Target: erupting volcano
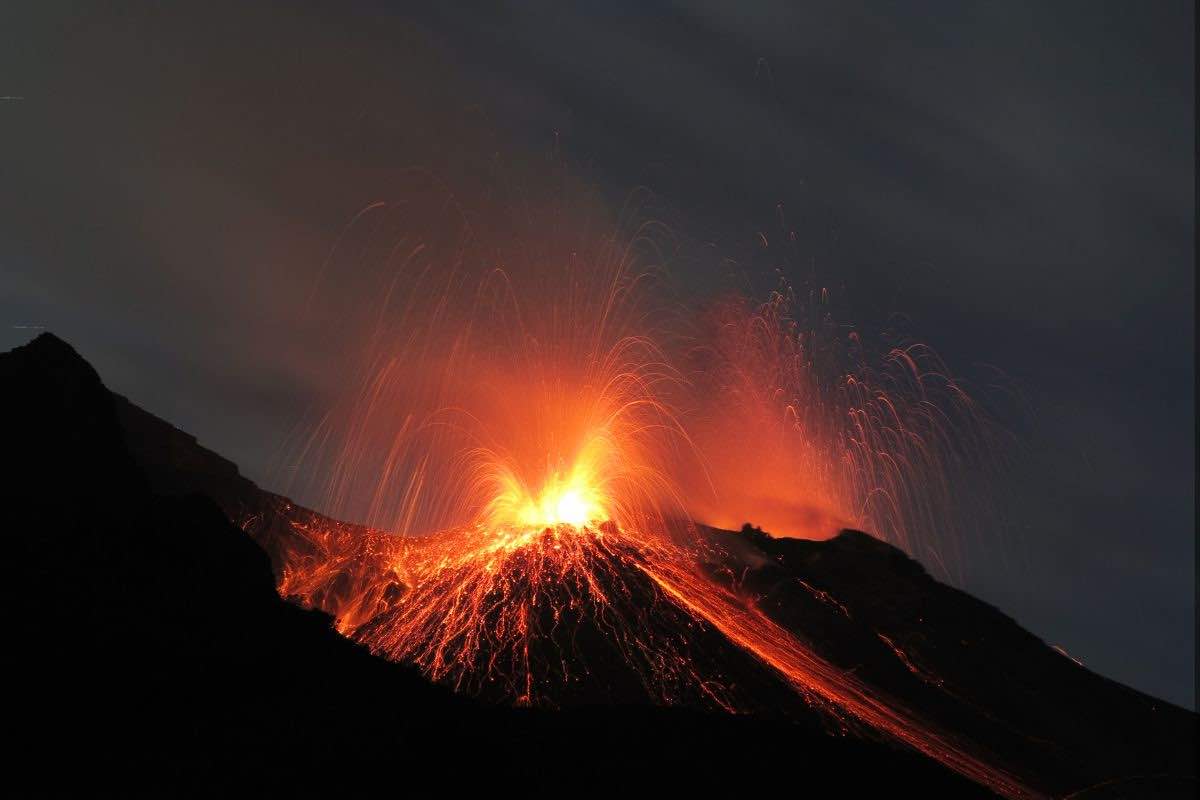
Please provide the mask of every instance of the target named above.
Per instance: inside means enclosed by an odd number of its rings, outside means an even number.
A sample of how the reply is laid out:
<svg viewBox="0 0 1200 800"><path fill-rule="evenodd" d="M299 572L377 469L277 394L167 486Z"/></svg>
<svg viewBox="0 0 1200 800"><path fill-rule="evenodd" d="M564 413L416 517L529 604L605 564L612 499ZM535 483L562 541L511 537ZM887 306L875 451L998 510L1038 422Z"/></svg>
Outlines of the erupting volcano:
<svg viewBox="0 0 1200 800"><path fill-rule="evenodd" d="M251 778L278 764L293 781L316 772L341 786L363 774L345 765L388 760L399 751L443 767L466 755L489 774L519 775L532 762L547 787L569 777L623 785L632 778L666 781L651 753L686 759L702 752L742 759L812 757L816 785L874 791L895 785L934 787L962 795L973 785L1006 796L1051 795L1133 781L1185 795L1194 784L1194 716L1090 673L989 606L936 581L901 551L865 534L847 530L827 541L773 538L758 530L720 531L637 500L655 493L615 494L633 476L551 464L541 485L518 477L489 451L469 450L481 468L462 472L471 491L495 493L467 523L421 535L403 535L334 520L259 489L183 432L105 390L93 371L62 341L46 335L0 358L0 374L24 390L8 394L13 442L28 468L26 518L12 590L44 605L16 619L29 652L15 714L34 738L70 735L85 743L90 773L169 780L202 759L226 776ZM671 786L741 783L738 769L670 774ZM501 708L458 703L400 665L410 665L432 680ZM105 622L81 638L61 636L83 613ZM344 639L328 629L328 618L281 604L276 592L295 602L328 611ZM39 501L49 473L75 489ZM212 498L256 540L273 564L207 500ZM82 709L83 727L62 733L55 721ZM106 654L81 675L75 667L80 652ZM137 729L114 737L109 720L130 718ZM146 764L122 762L128 752L157 754ZM521 714L501 710L509 704L532 706Z"/></svg>
<svg viewBox="0 0 1200 800"><path fill-rule="evenodd" d="M211 4L112 10L29 2L4 15L0 216L0 434L7 470L3 622L7 784L49 794L373 797L382 793L696 796L787 793L824 797L1187 798L1196 791L1192 600L1194 448L1190 448L1190 188L1191 8L920 8L805 3L427 4Z"/></svg>
<svg viewBox="0 0 1200 800"><path fill-rule="evenodd" d="M388 285L366 338L372 345L341 404L322 417L299 454L310 474L329 473L320 504L336 516L363 519L365 526L338 524L318 515L277 508L287 527L256 513L242 524L274 557L282 596L332 614L341 633L460 692L518 705L559 707L594 702L676 704L729 712L818 713L831 730L852 730L901 742L1006 796L1031 793L981 748L954 738L820 654L803 630L774 621L740 582L747 567L701 523L727 520L748 504L774 498L820 519L868 524L915 551L908 519L934 520L924 481L945 492L952 479L945 472L986 425L968 396L924 347L894 348L872 369L856 332L849 362L825 313L807 329L790 311L795 294L784 290L760 308L732 299L692 314L681 301L665 302L665 274L649 257L665 248L655 224L581 223L578 209L557 197L543 206L489 206L487 227L458 205L428 204L458 222L440 240L420 227L433 221L404 203L367 208L343 237L350 240L376 215L390 242L357 250L377 253ZM815 601L846 615L835 599L800 582ZM945 558L932 539L922 547Z"/></svg>

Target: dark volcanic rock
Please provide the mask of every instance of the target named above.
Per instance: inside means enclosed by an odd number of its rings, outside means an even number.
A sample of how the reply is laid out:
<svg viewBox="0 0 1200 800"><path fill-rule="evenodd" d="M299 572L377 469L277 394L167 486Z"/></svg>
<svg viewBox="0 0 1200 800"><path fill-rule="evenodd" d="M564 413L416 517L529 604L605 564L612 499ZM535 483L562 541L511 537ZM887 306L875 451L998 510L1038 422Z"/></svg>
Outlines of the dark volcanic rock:
<svg viewBox="0 0 1200 800"><path fill-rule="evenodd" d="M1097 675L1049 646L994 607L930 577L923 567L898 549L863 532L848 530L826 542L771 537L747 527L741 534L709 530L710 539L736 553L751 545L760 555L757 566L740 574L741 587L771 618L810 641L819 652L942 728L978 743L1005 765L1051 794L1070 794L1091 787L1102 797L1099 787L1138 786L1127 796L1142 796L1152 786L1161 787L1161 796L1178 796L1178 786L1188 787L1182 797L1195 792L1197 715Z"/></svg>

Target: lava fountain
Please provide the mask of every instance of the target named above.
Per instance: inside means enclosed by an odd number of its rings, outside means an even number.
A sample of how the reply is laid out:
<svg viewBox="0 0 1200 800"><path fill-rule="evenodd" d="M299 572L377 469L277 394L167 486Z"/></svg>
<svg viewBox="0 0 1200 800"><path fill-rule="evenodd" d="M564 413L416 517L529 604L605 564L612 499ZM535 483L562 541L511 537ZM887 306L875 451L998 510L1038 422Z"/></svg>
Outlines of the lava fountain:
<svg viewBox="0 0 1200 800"><path fill-rule="evenodd" d="M767 301L757 305L735 295L711 304L703 313L701 331L688 354L697 407L688 428L716 491L693 494L692 513L709 523L733 529L750 520L777 534L822 539L847 526L867 530L911 554L938 574L960 583L981 542L966 540L962 531L986 529L996 512L965 478L995 476L1010 442L1006 432L928 345L894 334L872 348L860 328L835 322L824 290L802 297L785 283ZM971 516L969 507L987 510Z"/></svg>
<svg viewBox="0 0 1200 800"><path fill-rule="evenodd" d="M750 483L759 481L760 494L827 510L831 519L863 519L861 501L883 487L891 504L908 503L902 462L912 462L928 432L888 404L887 396L868 391L869 403L836 406L858 434L828 423L830 402L799 339L788 336L779 304L746 314L726 305L712 335L697 347L697 322L663 299L661 262L671 239L655 223L633 223L636 214L608 220L568 178L544 202L484 200L474 209L427 186L418 200L372 205L351 225L331 260L330 274L376 272L377 308L351 317L366 356L340 382L350 390L314 426L299 455L309 474L328 474L316 504L354 526L313 516L295 520L290 546L275 556L281 595L332 614L340 631L384 657L417 666L429 677L464 692L510 703L550 706L631 698L731 711L756 711L791 701L816 710L835 727L861 729L902 742L1007 796L1027 793L1016 780L821 658L799 636L778 626L704 567L719 558L696 533L692 514L720 508L721 497L754 499ZM897 469L877 474L882 454L889 454ZM344 252L355 253L351 271L337 265Z"/></svg>

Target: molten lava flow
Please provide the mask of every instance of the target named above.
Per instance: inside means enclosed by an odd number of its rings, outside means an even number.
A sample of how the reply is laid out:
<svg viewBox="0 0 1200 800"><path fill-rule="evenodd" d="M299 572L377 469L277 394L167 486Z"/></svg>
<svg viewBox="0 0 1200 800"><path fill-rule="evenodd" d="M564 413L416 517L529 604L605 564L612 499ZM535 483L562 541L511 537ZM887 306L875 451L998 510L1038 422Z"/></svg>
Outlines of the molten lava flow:
<svg viewBox="0 0 1200 800"><path fill-rule="evenodd" d="M704 702L731 711L734 707L724 687L710 687L694 664L689 644L675 625L663 626L659 609L638 607L651 594L632 570L665 556L661 547L621 534L612 524L598 527L561 524L551 527L511 527L454 531L434 538L415 549L405 568L413 587L396 607L352 633L379 655L420 666L432 679L448 682L457 689L527 704L556 704L583 682L582 692L593 679L586 671L604 670L601 680L628 673L638 681L653 702Z"/></svg>

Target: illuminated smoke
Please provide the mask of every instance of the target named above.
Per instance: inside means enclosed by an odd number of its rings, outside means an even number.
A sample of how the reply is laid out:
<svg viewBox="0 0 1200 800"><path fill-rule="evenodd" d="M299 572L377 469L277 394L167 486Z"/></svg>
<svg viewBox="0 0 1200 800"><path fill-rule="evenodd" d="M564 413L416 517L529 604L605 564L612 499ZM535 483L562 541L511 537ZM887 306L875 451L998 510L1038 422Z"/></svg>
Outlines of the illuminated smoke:
<svg viewBox="0 0 1200 800"><path fill-rule="evenodd" d="M834 666L702 568L709 557L692 521L731 526L753 519L782 533L827 535L843 524L858 524L942 565L958 557L938 535L950 493L949 472L966 464L984 420L930 350L914 345L892 348L876 360L854 335L839 339L793 315L794 298L784 291L760 306L733 298L692 313L666 298L661 264L668 240L656 224L609 218L571 179L559 175L559 190L465 204L427 185L423 196L371 207L348 228L317 296L363 297L364 288L338 285L362 275L374 303L359 306L347 325L357 331L343 395L313 428L300 455L307 474L326 476L318 505L333 516L366 523L364 528L299 519L281 563L280 594L332 613L339 630L382 656L418 666L432 679L464 691L523 704L551 705L573 682L582 680L570 631L596 629L653 702L697 704L729 711L748 710L745 696L700 664L688 640L701 629L722 636L832 721L881 732L1000 792L1017 797L1026 791L1012 778Z"/></svg>

